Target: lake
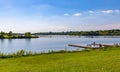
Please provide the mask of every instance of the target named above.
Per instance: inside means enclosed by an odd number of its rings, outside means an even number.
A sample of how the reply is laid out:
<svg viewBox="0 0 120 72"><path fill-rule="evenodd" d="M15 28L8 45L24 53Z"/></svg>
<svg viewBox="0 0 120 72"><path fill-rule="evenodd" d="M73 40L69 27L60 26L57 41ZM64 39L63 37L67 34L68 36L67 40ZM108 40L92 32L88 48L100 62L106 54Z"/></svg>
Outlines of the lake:
<svg viewBox="0 0 120 72"><path fill-rule="evenodd" d="M40 38L30 39L0 39L0 52L3 53L14 53L18 51L24 49L22 50L35 52L39 53L37 52L46 52L54 50L54 51L63 50L81 50L80 48L70 47L69 48L68 44L72 44L85 45L89 44L94 42L99 43L111 44L120 43L120 36L93 36L95 37L89 36L76 36L60 35L53 35L55 36L49 35L45 35L47 36L42 35L40 36L38 37Z"/></svg>

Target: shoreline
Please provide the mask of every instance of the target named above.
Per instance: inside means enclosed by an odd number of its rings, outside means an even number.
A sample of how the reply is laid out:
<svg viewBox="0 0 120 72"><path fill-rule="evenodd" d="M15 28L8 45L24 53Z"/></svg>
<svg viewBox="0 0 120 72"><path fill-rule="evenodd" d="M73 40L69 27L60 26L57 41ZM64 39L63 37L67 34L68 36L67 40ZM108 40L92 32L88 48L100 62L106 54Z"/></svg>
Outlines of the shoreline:
<svg viewBox="0 0 120 72"><path fill-rule="evenodd" d="M46 52L34 53L31 51L20 50L14 53L8 54L10 53L6 54L8 53L0 53L0 57L1 59L4 58L10 58L23 57L31 56L42 55L56 54L60 53L58 54L67 53L75 53L79 52L77 53L82 52L86 52L99 51L103 51L110 50L114 49L112 50L117 49L119 48L120 50L120 46L111 47L107 46L109 47L106 46L105 48L101 49L87 49L81 50L67 51L65 50L53 51Z"/></svg>

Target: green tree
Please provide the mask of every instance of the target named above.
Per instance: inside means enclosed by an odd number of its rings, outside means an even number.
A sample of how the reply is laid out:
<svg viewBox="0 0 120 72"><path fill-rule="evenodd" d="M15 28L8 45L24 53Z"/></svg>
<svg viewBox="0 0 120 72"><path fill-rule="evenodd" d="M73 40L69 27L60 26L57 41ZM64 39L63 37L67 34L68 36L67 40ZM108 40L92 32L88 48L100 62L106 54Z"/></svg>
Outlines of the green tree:
<svg viewBox="0 0 120 72"><path fill-rule="evenodd" d="M26 32L25 35L27 37L31 37L31 32Z"/></svg>
<svg viewBox="0 0 120 72"><path fill-rule="evenodd" d="M6 34L4 32L0 32L0 38L4 38L4 34Z"/></svg>
<svg viewBox="0 0 120 72"><path fill-rule="evenodd" d="M11 30L8 34L8 36L13 36L13 34Z"/></svg>

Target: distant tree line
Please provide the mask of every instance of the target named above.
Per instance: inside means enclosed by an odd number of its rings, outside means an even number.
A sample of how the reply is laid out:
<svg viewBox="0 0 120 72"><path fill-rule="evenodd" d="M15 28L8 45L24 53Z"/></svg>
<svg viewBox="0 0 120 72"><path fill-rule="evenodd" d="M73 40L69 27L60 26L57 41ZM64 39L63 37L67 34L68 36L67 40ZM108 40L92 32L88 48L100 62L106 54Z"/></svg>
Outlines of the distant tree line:
<svg viewBox="0 0 120 72"><path fill-rule="evenodd" d="M120 36L120 29L115 29L111 30L105 30L91 31L76 31L62 32L45 32L33 33L36 35L74 35L87 36Z"/></svg>
<svg viewBox="0 0 120 72"><path fill-rule="evenodd" d="M38 36L32 35L31 32L21 33L14 33L11 31L7 33L5 32L0 32L0 39L12 39L15 38L13 39L18 38L38 38Z"/></svg>

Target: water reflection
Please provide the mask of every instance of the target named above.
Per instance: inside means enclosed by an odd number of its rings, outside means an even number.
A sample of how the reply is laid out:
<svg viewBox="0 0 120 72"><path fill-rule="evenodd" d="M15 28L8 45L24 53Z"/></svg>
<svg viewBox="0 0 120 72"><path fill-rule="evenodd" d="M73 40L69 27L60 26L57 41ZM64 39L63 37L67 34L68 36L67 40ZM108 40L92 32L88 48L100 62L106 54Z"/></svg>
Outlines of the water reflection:
<svg viewBox="0 0 120 72"><path fill-rule="evenodd" d="M86 45L92 43L92 42L101 43L109 44L120 43L120 37L115 37L117 38L108 36L106 37L93 37L93 38L86 36L88 37L80 36L66 36L64 35L60 36L54 35L56 36L40 36L40 38L34 39L35 38L31 39L0 39L0 52L7 53L11 53L19 51L17 50L22 50L22 49L27 51L40 52L44 51L47 52L50 50L75 50L78 48L70 47L69 48L68 44L75 44Z"/></svg>
<svg viewBox="0 0 120 72"><path fill-rule="evenodd" d="M25 47L27 48L24 48L28 51L31 51L31 39L29 38L27 39L25 39L25 44L26 42Z"/></svg>
<svg viewBox="0 0 120 72"><path fill-rule="evenodd" d="M4 39L0 39L0 43L3 44L4 44Z"/></svg>
<svg viewBox="0 0 120 72"><path fill-rule="evenodd" d="M14 39L8 39L9 44L12 44L12 40Z"/></svg>
<svg viewBox="0 0 120 72"><path fill-rule="evenodd" d="M29 43L31 42L31 38L29 38L25 39L26 42Z"/></svg>

